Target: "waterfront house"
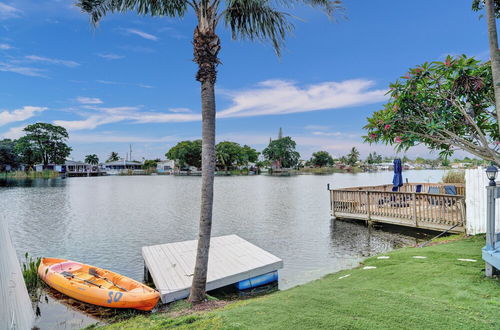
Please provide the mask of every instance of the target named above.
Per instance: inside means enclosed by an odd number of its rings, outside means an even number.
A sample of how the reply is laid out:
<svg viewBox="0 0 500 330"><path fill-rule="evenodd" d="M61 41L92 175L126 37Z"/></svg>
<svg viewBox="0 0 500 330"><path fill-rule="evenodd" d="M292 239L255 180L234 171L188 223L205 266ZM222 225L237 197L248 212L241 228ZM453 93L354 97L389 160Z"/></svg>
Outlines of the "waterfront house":
<svg viewBox="0 0 500 330"><path fill-rule="evenodd" d="M145 173L142 167L142 163L137 161L119 160L117 161L109 162L102 164L105 170L108 175L131 174L141 174Z"/></svg>
<svg viewBox="0 0 500 330"><path fill-rule="evenodd" d="M48 165L41 164L35 164L35 171L40 172L46 170L53 171L70 176L95 176L104 175L104 171L97 165L94 165L83 162L70 160L66 160L64 164L46 164Z"/></svg>
<svg viewBox="0 0 500 330"><path fill-rule="evenodd" d="M172 160L167 160L169 159L162 161L161 161L157 163L157 172L163 174L170 174L174 171L175 167L175 162Z"/></svg>

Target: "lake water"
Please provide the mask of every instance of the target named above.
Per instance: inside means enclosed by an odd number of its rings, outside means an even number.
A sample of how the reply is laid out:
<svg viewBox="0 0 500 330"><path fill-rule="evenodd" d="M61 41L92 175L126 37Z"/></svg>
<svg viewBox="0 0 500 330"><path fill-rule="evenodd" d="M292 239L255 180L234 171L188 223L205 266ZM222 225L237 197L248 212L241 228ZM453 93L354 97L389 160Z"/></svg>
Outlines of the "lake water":
<svg viewBox="0 0 500 330"><path fill-rule="evenodd" d="M141 246L196 239L198 227L201 177L151 176L110 176L101 177L36 180L18 180L0 181L0 221L7 221L13 241L20 258L27 252L35 256L48 256L72 259L112 270L139 280L144 276ZM236 234L283 259L284 267L280 272L279 289L286 289L321 277L325 274L356 266L363 258L405 245L415 244L418 238L404 230L398 231L372 230L362 225L330 220L327 183L336 188L367 185L387 184L392 182L392 171L371 173L319 175L303 175L291 177L254 176L228 177L216 177L213 228L213 236ZM440 182L444 171L436 170L405 171L402 176L412 182Z"/></svg>

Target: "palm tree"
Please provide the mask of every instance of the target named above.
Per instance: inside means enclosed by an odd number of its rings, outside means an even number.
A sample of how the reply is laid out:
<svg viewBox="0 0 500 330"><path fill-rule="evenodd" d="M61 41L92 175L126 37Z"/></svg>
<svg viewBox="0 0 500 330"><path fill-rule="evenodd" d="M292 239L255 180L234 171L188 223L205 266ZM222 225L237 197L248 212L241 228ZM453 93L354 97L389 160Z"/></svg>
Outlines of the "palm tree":
<svg viewBox="0 0 500 330"><path fill-rule="evenodd" d="M485 0L487 19L489 43L490 57L493 78L494 86L495 101L497 117L498 122L500 123L500 58L496 21L495 4L493 0ZM499 125L499 131L500 129L500 124Z"/></svg>
<svg viewBox="0 0 500 330"><path fill-rule="evenodd" d="M497 120L500 123L500 55L496 22L496 18L500 16L500 0L473 0L472 8L476 11L480 10L485 7L487 22L489 43L490 61L492 71L494 90ZM500 129L500 124L499 125L499 131Z"/></svg>
<svg viewBox="0 0 500 330"><path fill-rule="evenodd" d="M121 158L119 158L119 154L116 152L111 152L110 156L109 157L106 162L112 162L117 161Z"/></svg>
<svg viewBox="0 0 500 330"><path fill-rule="evenodd" d="M85 157L85 162L92 165L97 165L99 163L99 159L97 155L95 154L90 154Z"/></svg>
<svg viewBox="0 0 500 330"><path fill-rule="evenodd" d="M202 117L202 176L199 236L193 281L189 299L193 302L199 302L205 299L205 293L208 259L212 222L213 194L213 186L216 161L215 146L215 126L216 122L215 85L217 77L217 67L220 63L218 56L221 48L220 40L216 30L222 20L232 33L233 39L270 40L278 56L286 35L294 27L288 20L290 16L278 10L275 5L290 6L300 2L323 8L329 16L340 7L340 0L226 0L223 5L220 0L77 0L77 5L91 17L91 22L95 25L109 12L120 12L135 11L140 15L176 17L183 17L190 8L194 10L197 18L197 25L194 30L193 40L194 52L194 61L199 66L195 79L201 83Z"/></svg>
<svg viewBox="0 0 500 330"><path fill-rule="evenodd" d="M347 161L349 165L353 166L358 162L360 154L358 150L354 147L353 147L350 152L347 156Z"/></svg>

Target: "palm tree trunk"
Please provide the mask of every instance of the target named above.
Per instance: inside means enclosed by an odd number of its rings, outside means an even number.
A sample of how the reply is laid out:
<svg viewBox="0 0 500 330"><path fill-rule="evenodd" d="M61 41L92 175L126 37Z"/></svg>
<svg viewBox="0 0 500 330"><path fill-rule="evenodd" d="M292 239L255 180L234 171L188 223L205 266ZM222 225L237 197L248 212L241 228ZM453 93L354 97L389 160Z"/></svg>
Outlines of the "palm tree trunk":
<svg viewBox="0 0 500 330"><path fill-rule="evenodd" d="M205 297L208 261L212 223L213 193L214 185L215 157L215 93L214 84L209 81L204 81L202 85L202 175L201 202L199 232L196 261L192 285L189 300L193 302L201 302Z"/></svg>
<svg viewBox="0 0 500 330"><path fill-rule="evenodd" d="M204 300L206 295L206 285L210 244L212 221L213 198L215 167L216 163L215 140L216 113L215 92L215 85L217 74L216 68L219 63L218 57L218 53L220 49L220 40L213 30L201 30L197 27L194 34L194 61L199 64L196 79L201 82L202 114L202 176L201 201L199 231L197 251L192 286L190 292L189 301L196 303Z"/></svg>
<svg viewBox="0 0 500 330"><path fill-rule="evenodd" d="M488 30L490 57L493 79L495 97L495 101L497 117L497 123L499 123L499 133L500 131L500 53L498 43L498 39L496 21L494 4L494 0L485 0L487 17Z"/></svg>

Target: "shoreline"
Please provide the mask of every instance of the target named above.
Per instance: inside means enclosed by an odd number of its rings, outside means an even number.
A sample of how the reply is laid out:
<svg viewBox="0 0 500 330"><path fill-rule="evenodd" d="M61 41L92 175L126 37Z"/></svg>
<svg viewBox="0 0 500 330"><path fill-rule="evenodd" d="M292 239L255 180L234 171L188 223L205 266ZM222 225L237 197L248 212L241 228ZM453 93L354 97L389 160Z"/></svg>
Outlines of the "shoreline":
<svg viewBox="0 0 500 330"><path fill-rule="evenodd" d="M366 173L393 172L390 170L379 170L375 171L371 170L364 170L360 168L345 169L329 168L309 168L305 169L295 170L294 171L286 174L280 173L273 174L268 172L262 172L258 174L252 173L253 174L235 171L226 172L222 171L216 172L216 176L222 177L255 176L263 176L286 177L301 175L329 175L339 173L351 173L349 174ZM0 179L50 179L59 178L82 177L86 177L88 176L67 176L63 173L47 170L41 172L31 171L26 172L24 171L0 172ZM197 172L191 174L181 173L183 174L163 173L158 173L154 172L152 173L123 174L111 175L107 174L98 176L91 175L87 177L95 177L117 176L121 177L130 176L164 176L187 177L198 177L202 174ZM450 168L435 168L431 169L421 168L417 168L410 171L433 170L456 171L456 169Z"/></svg>
<svg viewBox="0 0 500 330"><path fill-rule="evenodd" d="M500 287L499 281L484 277L480 248L484 245L484 235L468 237L454 235L437 239L424 248L406 247L365 259L358 267L333 273L311 282L286 290L246 300L233 302L202 311L190 308L182 301L178 303L185 308L167 313L136 317L123 321L103 326L103 329L144 329L152 327L211 328L336 328L400 328L402 319L410 320L415 328L488 328L500 325L495 305L500 302L500 298L490 292Z"/></svg>

